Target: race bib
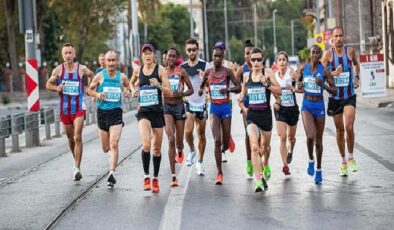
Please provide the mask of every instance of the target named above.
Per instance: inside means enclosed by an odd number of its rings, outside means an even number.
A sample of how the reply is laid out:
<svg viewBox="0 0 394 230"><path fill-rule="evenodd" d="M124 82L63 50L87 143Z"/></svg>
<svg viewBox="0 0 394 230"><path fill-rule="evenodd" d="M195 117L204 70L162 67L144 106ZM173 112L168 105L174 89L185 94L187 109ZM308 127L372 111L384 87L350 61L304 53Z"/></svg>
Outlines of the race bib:
<svg viewBox="0 0 394 230"><path fill-rule="evenodd" d="M189 102L189 108L191 111L198 112L203 112L204 110L204 103L202 104L194 104Z"/></svg>
<svg viewBox="0 0 394 230"><path fill-rule="evenodd" d="M179 91L180 87L180 84L179 77L172 77L174 78L169 78L170 85L171 87L171 91L174 92Z"/></svg>
<svg viewBox="0 0 394 230"><path fill-rule="evenodd" d="M313 93L321 93L321 87L316 84L315 80L316 79L311 76L308 76L304 77L304 89L306 92Z"/></svg>
<svg viewBox="0 0 394 230"><path fill-rule="evenodd" d="M251 88L248 88L247 91L249 99L249 104L252 105L259 104L263 104L267 102L266 94L266 90L265 87L255 87Z"/></svg>
<svg viewBox="0 0 394 230"><path fill-rule="evenodd" d="M141 87L139 93L139 102L140 106L147 106L158 105L159 103L159 97L157 88L152 86L147 86L149 87Z"/></svg>
<svg viewBox="0 0 394 230"><path fill-rule="evenodd" d="M285 89L282 88L281 101L281 105L286 107L290 107L295 105L294 101L293 92L291 90Z"/></svg>
<svg viewBox="0 0 394 230"><path fill-rule="evenodd" d="M116 102L120 101L121 97L121 88L117 87L103 87L103 93L105 94L104 101L111 102Z"/></svg>
<svg viewBox="0 0 394 230"><path fill-rule="evenodd" d="M62 82L63 86L63 94L71 96L78 96L80 93L80 88L79 81L75 81L65 80Z"/></svg>
<svg viewBox="0 0 394 230"><path fill-rule="evenodd" d="M211 99L216 100L221 99L225 99L228 97L224 94L220 93L220 90L226 88L226 85L223 83L216 84L212 83L210 85L210 93Z"/></svg>
<svg viewBox="0 0 394 230"><path fill-rule="evenodd" d="M350 73L348 72L343 72L336 76L334 76L334 82L337 88L338 87L347 87L349 85L350 81Z"/></svg>

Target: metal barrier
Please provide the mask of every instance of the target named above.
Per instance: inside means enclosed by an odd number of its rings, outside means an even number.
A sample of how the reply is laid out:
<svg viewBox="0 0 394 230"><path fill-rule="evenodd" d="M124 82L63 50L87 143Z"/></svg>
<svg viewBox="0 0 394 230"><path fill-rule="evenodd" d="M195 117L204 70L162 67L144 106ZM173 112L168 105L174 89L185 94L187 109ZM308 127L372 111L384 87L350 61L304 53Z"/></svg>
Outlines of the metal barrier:
<svg viewBox="0 0 394 230"><path fill-rule="evenodd" d="M25 131L26 143L26 147L31 147L38 146L40 145L39 128L40 121L39 116L39 112L33 112L25 115Z"/></svg>
<svg viewBox="0 0 394 230"><path fill-rule="evenodd" d="M47 140L51 139L51 134L50 125L54 123L55 122L55 118L54 109L52 108L44 108L40 110L41 120L41 124L44 124L45 126L45 130L46 138Z"/></svg>
<svg viewBox="0 0 394 230"><path fill-rule="evenodd" d="M12 147L11 152L19 152L21 151L19 147L19 134L22 134L25 129L25 114L23 113L18 113L20 114L16 114L12 115L11 124L11 129L12 143Z"/></svg>
<svg viewBox="0 0 394 230"><path fill-rule="evenodd" d="M6 157L5 146L5 138L9 137L9 136L11 133L11 117L9 114L8 116L0 118L0 157Z"/></svg>

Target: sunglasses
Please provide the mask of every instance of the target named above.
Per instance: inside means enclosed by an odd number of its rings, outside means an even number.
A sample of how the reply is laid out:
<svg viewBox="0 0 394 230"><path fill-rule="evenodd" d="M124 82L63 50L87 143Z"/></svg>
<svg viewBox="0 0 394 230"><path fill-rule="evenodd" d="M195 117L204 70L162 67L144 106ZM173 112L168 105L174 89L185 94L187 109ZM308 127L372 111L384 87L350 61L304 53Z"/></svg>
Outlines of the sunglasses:
<svg viewBox="0 0 394 230"><path fill-rule="evenodd" d="M192 52L196 52L198 50L196 48L192 49L193 48L189 48L188 50L187 48L187 52L190 52L188 53Z"/></svg>
<svg viewBox="0 0 394 230"><path fill-rule="evenodd" d="M311 54L320 54L320 51L311 51Z"/></svg>
<svg viewBox="0 0 394 230"><path fill-rule="evenodd" d="M263 61L263 58L251 58L251 60L250 58L251 62L256 62L254 61L261 62Z"/></svg>

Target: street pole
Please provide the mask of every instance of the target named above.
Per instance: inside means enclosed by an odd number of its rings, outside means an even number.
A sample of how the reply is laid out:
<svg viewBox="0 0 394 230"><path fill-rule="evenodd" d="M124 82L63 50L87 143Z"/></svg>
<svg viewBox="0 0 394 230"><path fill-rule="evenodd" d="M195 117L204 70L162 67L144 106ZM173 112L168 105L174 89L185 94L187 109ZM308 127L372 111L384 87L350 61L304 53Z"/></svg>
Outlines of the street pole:
<svg viewBox="0 0 394 230"><path fill-rule="evenodd" d="M256 2L253 6L254 14L254 18L253 16L254 20L254 42L255 46L258 46L257 41L257 11Z"/></svg>
<svg viewBox="0 0 394 230"><path fill-rule="evenodd" d="M190 37L193 38L194 38L194 34L193 21L193 0L190 0L189 6L190 14Z"/></svg>
<svg viewBox="0 0 394 230"><path fill-rule="evenodd" d="M318 33L319 35L320 31L320 15L319 4L319 0L315 0L316 8L316 33Z"/></svg>
<svg viewBox="0 0 394 230"><path fill-rule="evenodd" d="M328 0L328 17L331 18L333 17L333 13L332 10L333 12L332 5L332 0Z"/></svg>
<svg viewBox="0 0 394 230"><path fill-rule="evenodd" d="M209 55L208 38L208 30L207 19L207 15L206 0L203 0L204 14L204 34L205 40L204 38L205 47L204 52L205 56L205 60L208 61L209 61Z"/></svg>
<svg viewBox="0 0 394 230"><path fill-rule="evenodd" d="M276 36L276 26L275 19L275 15L277 11L277 9L274 9L273 12L273 28L274 44L274 54L278 53L277 52Z"/></svg>
<svg viewBox="0 0 394 230"><path fill-rule="evenodd" d="M228 59L231 60L231 54L230 47L228 41L228 28L227 11L227 0L224 0L224 12L225 28L225 43L227 47Z"/></svg>
<svg viewBox="0 0 394 230"><path fill-rule="evenodd" d="M360 54L365 52L364 44L365 42L363 38L363 30L362 19L362 15L361 8L362 10L361 4L361 0L358 0L358 4L359 18L359 31L360 47Z"/></svg>
<svg viewBox="0 0 394 230"><path fill-rule="evenodd" d="M294 56L294 20L291 20L291 34L292 48L292 56Z"/></svg>
<svg viewBox="0 0 394 230"><path fill-rule="evenodd" d="M140 42L138 28L138 23L137 4L137 0L130 0L131 2L132 26L131 31L132 37L131 35L132 40L130 46L132 49L133 62L137 60L138 60L139 54L139 44Z"/></svg>

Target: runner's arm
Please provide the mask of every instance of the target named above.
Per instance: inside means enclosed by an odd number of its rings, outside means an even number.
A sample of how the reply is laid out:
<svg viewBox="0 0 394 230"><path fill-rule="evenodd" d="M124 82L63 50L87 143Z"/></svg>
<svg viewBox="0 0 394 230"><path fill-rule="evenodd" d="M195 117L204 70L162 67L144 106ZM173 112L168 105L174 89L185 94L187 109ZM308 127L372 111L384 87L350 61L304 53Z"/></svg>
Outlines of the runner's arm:
<svg viewBox="0 0 394 230"><path fill-rule="evenodd" d="M126 74L122 73L121 76L122 83L123 87L123 92L126 97L129 97L130 96L130 92L131 92L129 88L130 83Z"/></svg>
<svg viewBox="0 0 394 230"><path fill-rule="evenodd" d="M357 59L356 54L354 49L352 49L351 48L350 53L352 60L354 68L355 85L355 88L358 88L359 86L359 82L360 78L359 77L360 67Z"/></svg>
<svg viewBox="0 0 394 230"><path fill-rule="evenodd" d="M162 84L159 84L155 85L156 87L161 88L161 89L164 94L168 94L171 93L171 87L168 79L168 75L166 69L162 66L160 64L159 69L159 76L162 82Z"/></svg>
<svg viewBox="0 0 394 230"><path fill-rule="evenodd" d="M270 83L271 84L267 85L268 82L263 82L263 84L267 86L267 88L271 90L271 91L275 96L275 94L279 96L280 96L282 91L280 86L275 77L274 76L273 71L271 69L267 69L266 76L265 76L268 80L269 78Z"/></svg>
<svg viewBox="0 0 394 230"><path fill-rule="evenodd" d="M227 89L228 93L230 92L235 93L237 94L241 92L241 86L240 82L235 76L233 72L234 71L227 71L227 72L229 75L230 79L234 84L236 86ZM232 69L227 69L230 70Z"/></svg>
<svg viewBox="0 0 394 230"><path fill-rule="evenodd" d="M129 83L129 89L134 92L135 90L135 82L137 81L140 69L140 67L136 68L135 68L132 74L132 76Z"/></svg>
<svg viewBox="0 0 394 230"><path fill-rule="evenodd" d="M87 90L89 95L96 98L101 99L102 96L103 95L97 92L97 87L100 83L102 78L102 72L99 72L93 79L88 88L88 90Z"/></svg>
<svg viewBox="0 0 394 230"><path fill-rule="evenodd" d="M62 90L63 86L64 85L60 84L58 86L56 82L59 77L61 69L60 70L60 66L57 66L52 72L52 74L50 78L48 80L46 84L46 89L51 91L55 91L60 93Z"/></svg>
<svg viewBox="0 0 394 230"><path fill-rule="evenodd" d="M183 79L183 80L188 88L188 90L183 92L182 91L182 96L189 96L193 94L194 92L194 90L191 82L189 77L187 73L183 68L181 71L181 75Z"/></svg>
<svg viewBox="0 0 394 230"><path fill-rule="evenodd" d="M334 82L333 77L330 72L331 71L328 71L325 67L324 69L324 74L326 78L326 80L329 86L328 86L325 84L322 86L323 88L324 89L333 95L336 96L337 92L337 90Z"/></svg>

